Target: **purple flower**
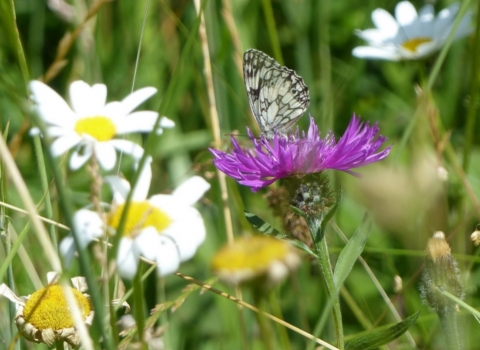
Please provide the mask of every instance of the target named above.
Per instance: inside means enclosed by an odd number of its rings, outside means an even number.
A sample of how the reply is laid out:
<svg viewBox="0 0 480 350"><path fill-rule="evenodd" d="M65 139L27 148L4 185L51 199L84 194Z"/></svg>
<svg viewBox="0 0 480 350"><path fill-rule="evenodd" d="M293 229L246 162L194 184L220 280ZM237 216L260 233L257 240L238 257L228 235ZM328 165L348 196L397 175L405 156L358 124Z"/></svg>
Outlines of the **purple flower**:
<svg viewBox="0 0 480 350"><path fill-rule="evenodd" d="M209 149L215 158L213 162L217 168L243 185L249 186L254 193L261 188L269 185L279 179L294 176L301 176L330 169L340 170L357 176L359 175L350 169L360 167L383 159L390 153L390 146L382 151L378 151L387 138L381 135L377 137L379 129L377 123L372 126L362 123L354 114L344 135L336 142L332 130L322 139L319 134L313 118L310 116L310 126L307 134L298 130L285 137L277 133L271 142L263 137L256 139L247 127L247 131L254 148L242 148L234 137L232 137L233 150L229 153L213 149Z"/></svg>

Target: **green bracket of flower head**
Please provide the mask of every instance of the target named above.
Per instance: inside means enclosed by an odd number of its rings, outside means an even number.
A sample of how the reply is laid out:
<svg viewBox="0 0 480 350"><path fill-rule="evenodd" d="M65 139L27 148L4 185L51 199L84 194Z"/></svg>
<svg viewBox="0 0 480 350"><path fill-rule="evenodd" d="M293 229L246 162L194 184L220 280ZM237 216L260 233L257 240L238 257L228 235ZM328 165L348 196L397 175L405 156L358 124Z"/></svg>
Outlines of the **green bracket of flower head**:
<svg viewBox="0 0 480 350"><path fill-rule="evenodd" d="M335 287L338 291L346 278L352 269L356 261L363 251L365 245L372 227L372 222L367 213L366 213L363 218L362 222L341 252L336 264L334 274L334 279Z"/></svg>
<svg viewBox="0 0 480 350"><path fill-rule="evenodd" d="M265 235L269 236L286 241L292 244L298 248L315 257L316 255L305 243L299 240L290 238L285 234L280 232L268 223L254 214L246 211L244 211L245 216L248 222L255 228Z"/></svg>
<svg viewBox="0 0 480 350"><path fill-rule="evenodd" d="M420 312L418 312L405 319L405 320L394 325L385 330L377 331L357 338L347 344L345 348L347 350L365 350L377 348L392 341L396 339L406 332L417 320Z"/></svg>

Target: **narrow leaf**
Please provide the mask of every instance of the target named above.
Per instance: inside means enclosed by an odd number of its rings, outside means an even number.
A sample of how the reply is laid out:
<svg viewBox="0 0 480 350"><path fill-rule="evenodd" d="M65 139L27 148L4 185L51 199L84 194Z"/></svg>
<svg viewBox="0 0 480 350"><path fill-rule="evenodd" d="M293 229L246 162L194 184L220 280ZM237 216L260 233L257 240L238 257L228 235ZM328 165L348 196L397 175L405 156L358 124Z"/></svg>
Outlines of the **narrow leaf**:
<svg viewBox="0 0 480 350"><path fill-rule="evenodd" d="M354 264L362 252L366 243L369 234L371 229L372 222L366 213L362 222L341 252L335 267L334 276L334 282L337 290L339 290L341 286L353 267Z"/></svg>
<svg viewBox="0 0 480 350"><path fill-rule="evenodd" d="M303 242L296 239L291 239L285 234L280 232L255 214L245 211L244 212L245 216L247 220L253 227L257 229L264 234L275 238L284 240L294 245L298 248L315 257L315 253Z"/></svg>
<svg viewBox="0 0 480 350"><path fill-rule="evenodd" d="M364 350L373 349L388 343L394 340L399 337L407 331L409 327L413 325L418 318L420 312L417 312L406 319L385 330L381 331L377 331L357 338L352 341L346 345L345 350Z"/></svg>

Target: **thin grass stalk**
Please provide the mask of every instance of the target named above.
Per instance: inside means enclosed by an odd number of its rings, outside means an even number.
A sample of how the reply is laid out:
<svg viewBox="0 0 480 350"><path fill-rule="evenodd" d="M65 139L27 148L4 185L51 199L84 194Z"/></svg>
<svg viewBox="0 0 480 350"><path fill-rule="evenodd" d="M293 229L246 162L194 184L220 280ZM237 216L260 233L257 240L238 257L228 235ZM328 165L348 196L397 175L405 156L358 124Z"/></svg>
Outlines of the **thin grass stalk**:
<svg viewBox="0 0 480 350"><path fill-rule="evenodd" d="M464 144L463 167L464 171L468 173L475 130L476 119L478 112L478 105L480 102L479 94L480 84L480 0L477 3L476 28L475 39L472 57L472 66L471 68L472 72L471 76L472 78L470 86L470 96L466 122Z"/></svg>
<svg viewBox="0 0 480 350"><path fill-rule="evenodd" d="M200 17L198 16L193 27L190 32L181 54L179 61L174 71L171 82L168 87L164 97L159 108L159 115L152 130L156 130L160 124L161 117L168 108L173 98L173 94L175 93L179 83L179 77L181 74L186 61L190 58L190 53L192 49L200 23ZM115 236L113 237L112 250L109 259L115 258L117 254L120 240L126 223L127 215L132 200L133 192L130 190L125 201L124 208ZM131 184L131 188L135 188L136 183L151 151L155 145L156 136L154 131L148 135L145 147L145 151L141 159L139 160L137 169L132 176ZM202 4L202 9L206 5Z"/></svg>
<svg viewBox="0 0 480 350"><path fill-rule="evenodd" d="M374 273L371 269L366 261L360 256L359 256L358 260L362 265L377 289L385 303L397 322L401 322L402 319L389 297L381 285ZM337 224L333 224L333 228L345 243L349 240L347 238ZM405 334L411 346L415 348L417 347L416 343L408 329ZM364 249L365 252L368 249ZM424 252L421 253L424 254Z"/></svg>
<svg viewBox="0 0 480 350"><path fill-rule="evenodd" d="M235 21L232 11L231 0L222 0L222 9L221 13L224 20L226 26L230 34L234 47L234 53L233 55L235 64L240 75L244 74L243 73L243 65L242 61L243 51L241 43Z"/></svg>
<svg viewBox="0 0 480 350"><path fill-rule="evenodd" d="M143 285L141 277L142 273L141 263L133 280L133 292L135 311L135 317L137 328L137 332L139 340L141 344L142 349L146 350L147 348L146 344L144 340L145 324L145 317L144 308L145 308L143 292Z"/></svg>
<svg viewBox="0 0 480 350"><path fill-rule="evenodd" d="M259 327L261 339L262 339L264 349L269 350L275 350L274 334L271 325L268 321L268 319L263 315L266 314L265 309L266 301L264 293L259 292L254 290L253 295L254 303L261 312L255 313L256 320Z"/></svg>
<svg viewBox="0 0 480 350"><path fill-rule="evenodd" d="M318 49L320 58L320 85L322 105L321 112L321 117L323 121L322 126L327 129L334 130L333 105L333 91L331 74L332 73L329 30L330 32L329 21L329 16L330 6L329 1L325 0L326 1L319 1L313 6L319 8L318 11L320 17L318 21L319 25L319 45Z"/></svg>
<svg viewBox="0 0 480 350"><path fill-rule="evenodd" d="M26 61L25 54L20 37L20 33L16 24L16 17L14 1L12 0L5 1L0 1L0 10L2 21L8 29L7 35L9 39L13 45L18 64L20 68L22 75L25 91L27 93L27 87L29 79L29 75L28 66Z"/></svg>
<svg viewBox="0 0 480 350"><path fill-rule="evenodd" d="M53 212L51 199L49 191L49 187L46 170L41 143L39 135L34 135L34 147L37 160L37 164L39 171L40 178L41 182L42 190L45 194L44 199L46 215L49 220L53 220ZM50 238L57 254L58 254L58 243L56 231L54 225L50 225L49 228Z"/></svg>
<svg viewBox="0 0 480 350"><path fill-rule="evenodd" d="M85 278L88 286L95 314L94 322L96 330L100 331L106 349L113 350L114 348L112 339L116 339L106 329L103 322L105 312L103 299L99 290L96 279L91 268L92 265L88 250L80 249L78 251L81 271ZM57 165L51 154L47 152L47 160L51 168L53 177L55 181L59 199L59 203L67 224L71 229L76 247L81 246L78 232L76 231L72 220L74 212L72 204L68 199ZM52 252L51 244L48 238L42 238L48 241L50 249L46 252L47 258L52 259L59 264L54 266L54 271L62 271L58 256ZM34 215L32 219L35 230L38 230L36 223L40 221L34 214L30 214L31 210L27 207L30 215ZM49 135L45 131L44 125L39 120L38 125L43 135ZM42 225L39 225L41 230L45 231ZM1 153L1 143L0 141L0 155ZM43 232L42 237L47 235ZM42 243L46 245L43 241Z"/></svg>
<svg viewBox="0 0 480 350"><path fill-rule="evenodd" d="M425 86L425 93L429 94L439 73L450 47L454 40L454 36L463 18L467 11L470 4L470 0L463 1L459 11L456 17L449 35L436 61L428 78L427 82Z"/></svg>
<svg viewBox="0 0 480 350"><path fill-rule="evenodd" d="M271 309L274 316L280 319L284 319L283 314L282 316L282 311L277 298L274 292L270 292L268 296L269 304ZM286 329L278 324L276 324L277 326L276 328L279 335L279 340L282 349L291 350L291 346L289 337L287 332Z"/></svg>
<svg viewBox="0 0 480 350"><path fill-rule="evenodd" d="M202 287L207 290L230 300L248 309L257 313L261 312L268 318L278 323L303 336L308 339L312 340L328 349L333 350L339 350L338 348L316 337L311 334L280 319L274 316L264 312L253 306L235 297L217 289L209 285L196 280L179 272L177 272L174 274L183 279Z"/></svg>
<svg viewBox="0 0 480 350"><path fill-rule="evenodd" d="M277 61L280 65L284 65L284 61L282 53L279 39L276 27L275 19L272 6L271 0L262 0L262 4L263 10L271 45L273 50L274 56Z"/></svg>
<svg viewBox="0 0 480 350"><path fill-rule="evenodd" d="M220 125L218 113L216 106L216 100L214 88L210 55L204 13L200 8L200 0L195 0L195 7L200 20L199 34L204 62L204 72L207 89L209 104L209 111L214 139L215 148L221 149L221 144ZM225 222L225 228L229 244L232 244L234 240L232 219L229 206L228 193L226 181L226 175L218 169L216 169L217 176L219 181L221 192Z"/></svg>

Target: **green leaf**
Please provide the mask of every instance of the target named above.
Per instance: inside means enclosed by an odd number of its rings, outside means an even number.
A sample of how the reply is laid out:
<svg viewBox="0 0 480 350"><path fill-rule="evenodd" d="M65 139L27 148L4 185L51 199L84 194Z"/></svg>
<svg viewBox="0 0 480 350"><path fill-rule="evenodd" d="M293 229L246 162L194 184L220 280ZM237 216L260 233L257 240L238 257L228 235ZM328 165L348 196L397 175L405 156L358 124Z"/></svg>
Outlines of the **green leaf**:
<svg viewBox="0 0 480 350"><path fill-rule="evenodd" d="M275 238L284 240L294 245L298 248L315 257L315 253L303 242L296 239L291 239L285 234L280 232L268 223L254 214L246 211L244 211L245 216L248 222L255 228L259 230L263 234L271 236Z"/></svg>
<svg viewBox="0 0 480 350"><path fill-rule="evenodd" d="M388 343L394 340L399 337L407 331L409 327L413 325L416 321L418 317L420 312L417 312L406 319L385 330L374 332L357 338L352 341L346 345L345 350L366 350L376 348L380 346Z"/></svg>
<svg viewBox="0 0 480 350"><path fill-rule="evenodd" d="M339 290L341 286L353 267L354 264L362 252L366 243L369 234L371 229L372 222L366 213L362 222L346 245L340 254L335 267L334 276L334 282L337 290Z"/></svg>

